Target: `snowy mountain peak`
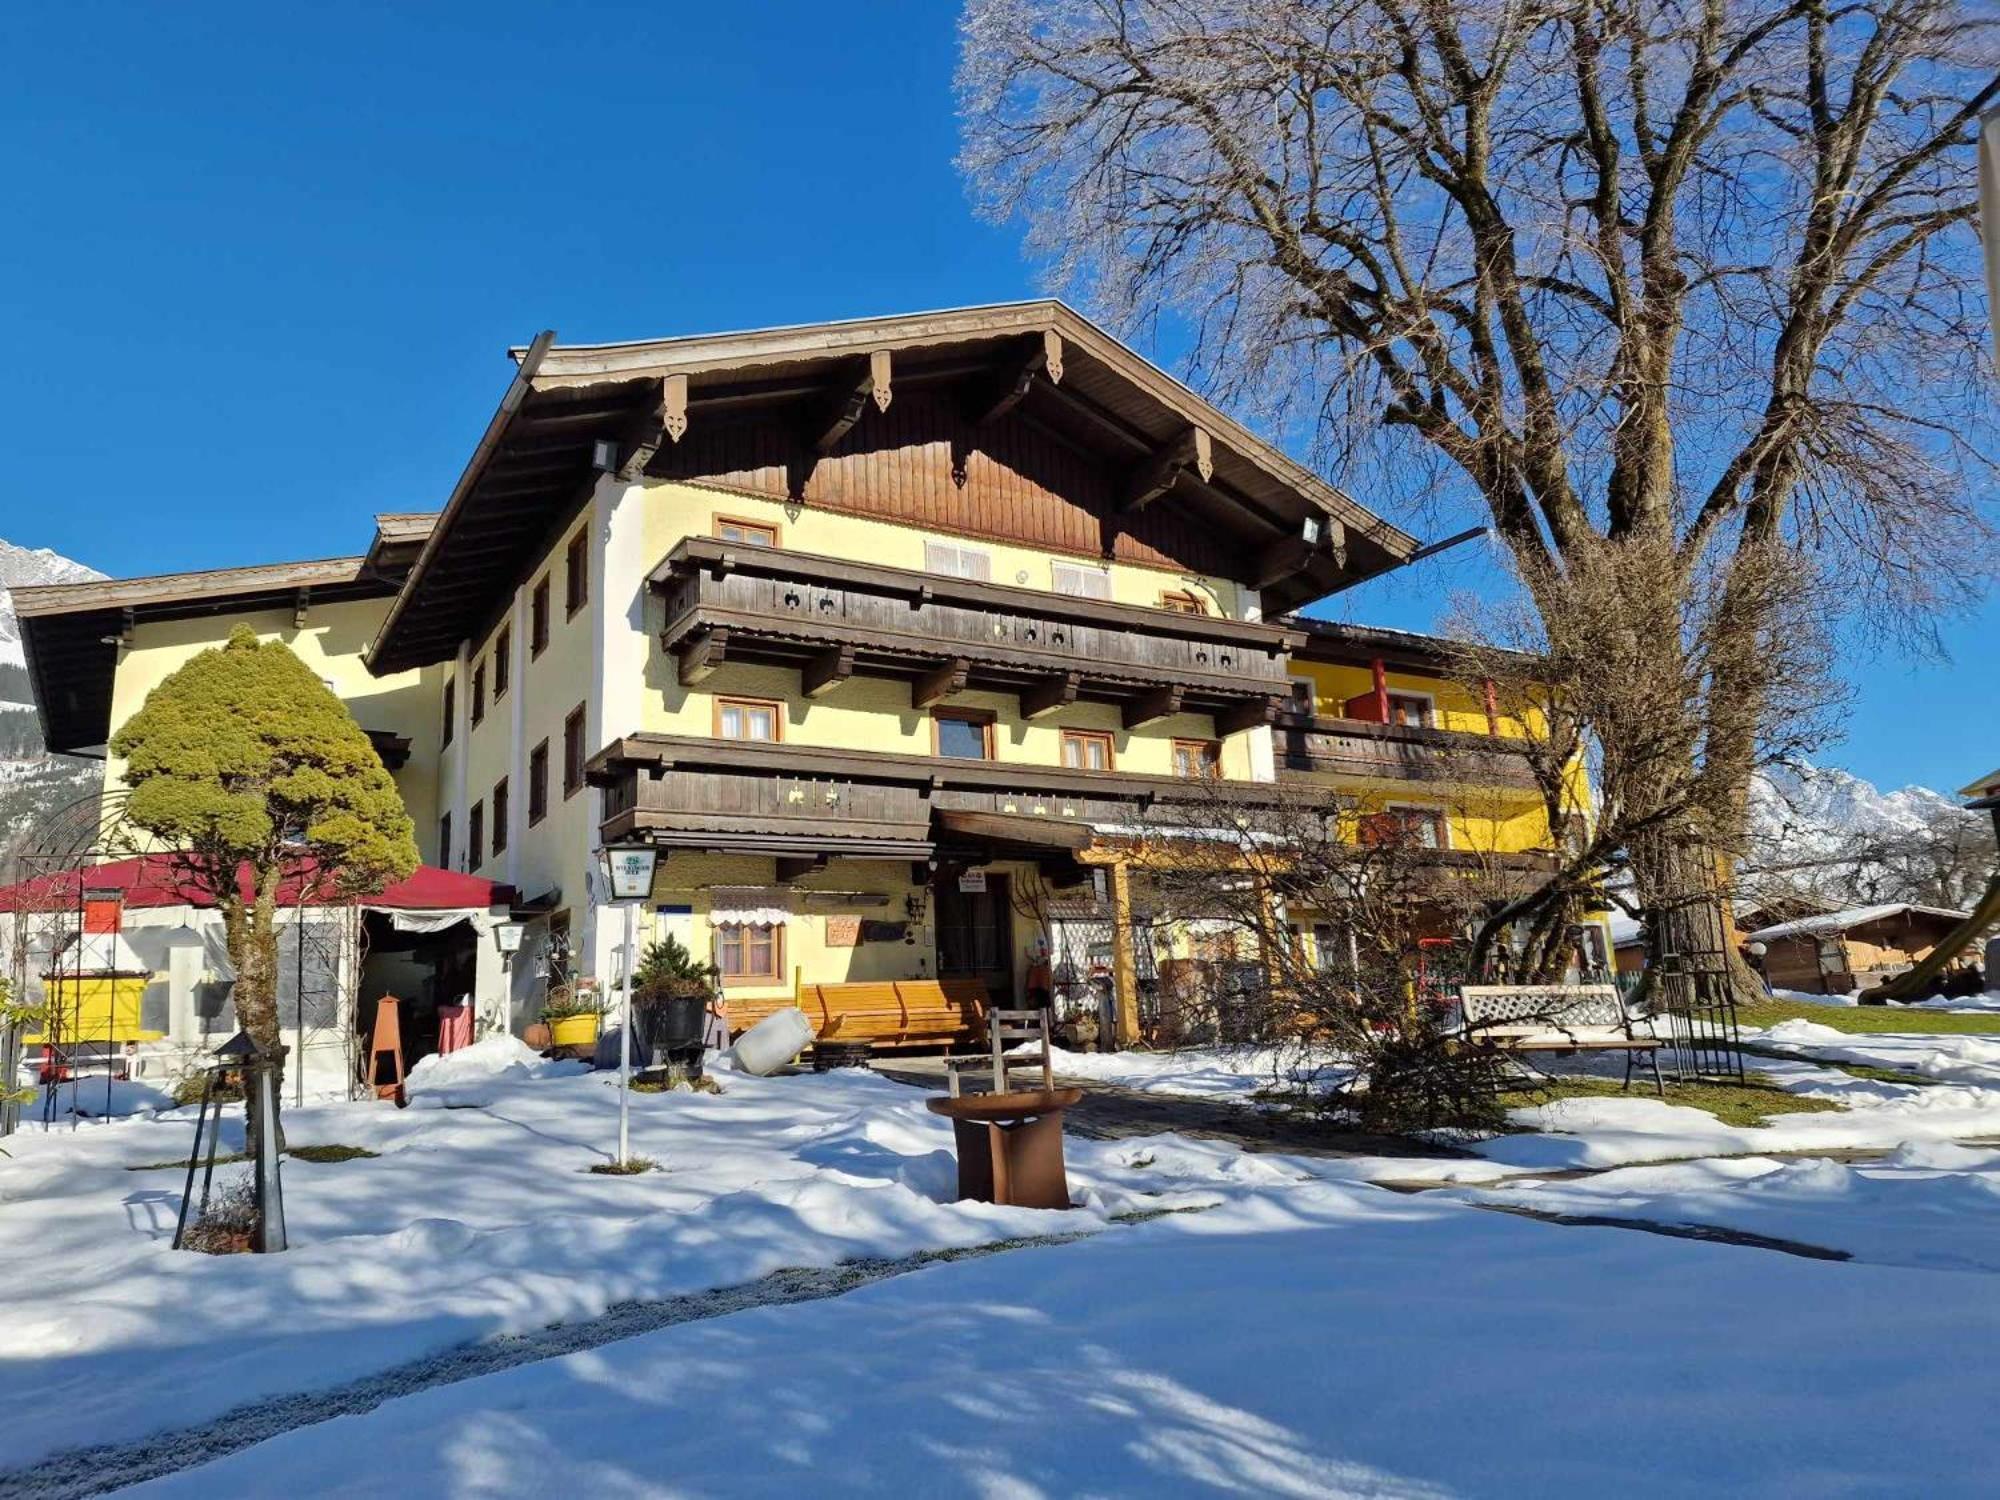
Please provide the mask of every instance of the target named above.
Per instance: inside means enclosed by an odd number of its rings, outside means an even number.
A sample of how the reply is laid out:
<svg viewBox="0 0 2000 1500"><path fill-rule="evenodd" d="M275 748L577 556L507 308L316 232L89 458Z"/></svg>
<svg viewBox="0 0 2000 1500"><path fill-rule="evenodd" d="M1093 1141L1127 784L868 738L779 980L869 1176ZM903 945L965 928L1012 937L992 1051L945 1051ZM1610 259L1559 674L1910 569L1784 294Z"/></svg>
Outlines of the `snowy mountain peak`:
<svg viewBox="0 0 2000 1500"><path fill-rule="evenodd" d="M1992 869L1993 841L1985 819L1960 807L1954 799L1929 787L1909 786L1886 792L1850 772L1800 762L1761 773L1751 787L1751 854L1739 870L1739 891L1753 909L1802 913L1901 900L1942 908L1963 908L1975 899Z"/></svg>
<svg viewBox="0 0 2000 1500"><path fill-rule="evenodd" d="M97 580L106 575L45 548L28 549L0 539L0 665L24 666L25 662L17 619L12 606L11 589L15 587ZM26 695L0 692L0 701L12 699L17 701Z"/></svg>
<svg viewBox="0 0 2000 1500"><path fill-rule="evenodd" d="M15 587L95 580L106 575L47 549L29 549L0 539L0 857L19 838L52 812L95 787L102 772L96 762L48 754L41 736L11 591ZM0 874L7 868L4 858L0 858Z"/></svg>
<svg viewBox="0 0 2000 1500"><path fill-rule="evenodd" d="M1958 803L1936 790L1914 785L1887 792L1846 771L1799 762L1763 773L1752 788L1753 814L1761 830L1774 834L1782 828L1824 839L1863 834L1911 833L1926 827L1942 813L1958 811Z"/></svg>

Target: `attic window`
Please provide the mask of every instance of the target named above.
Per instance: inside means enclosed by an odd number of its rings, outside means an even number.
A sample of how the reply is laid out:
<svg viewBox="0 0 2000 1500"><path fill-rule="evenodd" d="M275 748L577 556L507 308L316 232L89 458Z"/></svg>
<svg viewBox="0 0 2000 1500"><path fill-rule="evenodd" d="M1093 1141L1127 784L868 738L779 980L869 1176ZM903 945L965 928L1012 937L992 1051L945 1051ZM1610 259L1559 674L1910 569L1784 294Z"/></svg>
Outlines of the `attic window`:
<svg viewBox="0 0 2000 1500"><path fill-rule="evenodd" d="M985 582L991 580L991 557L986 551L968 546L927 540L925 544L925 570L933 573Z"/></svg>
<svg viewBox="0 0 2000 1500"><path fill-rule="evenodd" d="M1109 569L1061 562L1052 562L1052 580L1054 591L1061 594L1099 600L1109 600L1111 596L1111 582Z"/></svg>

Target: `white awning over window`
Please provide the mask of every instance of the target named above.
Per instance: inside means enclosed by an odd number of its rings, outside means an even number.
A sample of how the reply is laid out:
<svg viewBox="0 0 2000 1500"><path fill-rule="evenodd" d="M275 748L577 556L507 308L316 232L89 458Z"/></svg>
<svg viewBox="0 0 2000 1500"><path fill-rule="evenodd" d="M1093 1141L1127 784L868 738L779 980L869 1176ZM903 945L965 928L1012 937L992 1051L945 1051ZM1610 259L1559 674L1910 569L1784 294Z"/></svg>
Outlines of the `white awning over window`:
<svg viewBox="0 0 2000 1500"><path fill-rule="evenodd" d="M783 887L717 887L711 893L710 923L717 927L733 925L756 926L784 926L792 914L790 903L791 893Z"/></svg>

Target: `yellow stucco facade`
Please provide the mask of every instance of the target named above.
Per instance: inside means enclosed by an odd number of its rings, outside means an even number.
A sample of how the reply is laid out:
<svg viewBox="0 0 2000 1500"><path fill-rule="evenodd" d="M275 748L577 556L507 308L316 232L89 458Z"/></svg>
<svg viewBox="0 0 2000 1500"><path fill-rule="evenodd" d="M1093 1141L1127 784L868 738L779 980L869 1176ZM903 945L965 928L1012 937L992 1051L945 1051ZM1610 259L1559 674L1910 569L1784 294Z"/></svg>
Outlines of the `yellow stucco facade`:
<svg viewBox="0 0 2000 1500"><path fill-rule="evenodd" d="M1555 844L1544 803L1535 790L1421 781L1326 777L1327 785L1363 815L1398 808L1436 809L1444 814L1449 848L1490 853L1515 853L1551 849ZM1462 684L1441 672L1431 676L1402 669L1384 671L1385 686L1391 695L1418 698L1429 704L1429 727L1481 737L1522 738L1523 728L1520 718L1488 713L1486 705ZM1373 670L1364 665L1294 658L1292 678L1311 684L1315 714L1338 719L1348 701L1375 690ZM1527 726L1530 733L1540 733L1539 723Z"/></svg>
<svg viewBox="0 0 2000 1500"><path fill-rule="evenodd" d="M361 728L409 738L410 750L406 764L392 774L416 825L420 852L427 861L436 859L434 829L439 796L437 691L442 669L428 668L375 677L362 658L382 620L386 599L308 604L302 625L290 610L270 610L135 623L120 649L112 685L109 732L113 737L155 687L200 651L221 645L238 625L249 626L261 639L284 642L347 705ZM111 756L104 767L107 790L123 786L123 762Z"/></svg>

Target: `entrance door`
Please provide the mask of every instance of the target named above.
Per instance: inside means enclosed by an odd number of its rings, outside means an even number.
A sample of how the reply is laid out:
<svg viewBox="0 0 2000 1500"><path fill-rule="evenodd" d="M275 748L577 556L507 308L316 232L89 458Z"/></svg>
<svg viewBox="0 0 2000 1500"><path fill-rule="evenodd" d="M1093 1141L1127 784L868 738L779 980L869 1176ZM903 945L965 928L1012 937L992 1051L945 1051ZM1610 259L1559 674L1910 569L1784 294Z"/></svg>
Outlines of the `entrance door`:
<svg viewBox="0 0 2000 1500"><path fill-rule="evenodd" d="M986 872L982 889L963 890L965 882L957 872L940 871L933 892L939 977L944 978L977 978L985 984L996 1003L1013 1003L1011 917L1007 876Z"/></svg>

